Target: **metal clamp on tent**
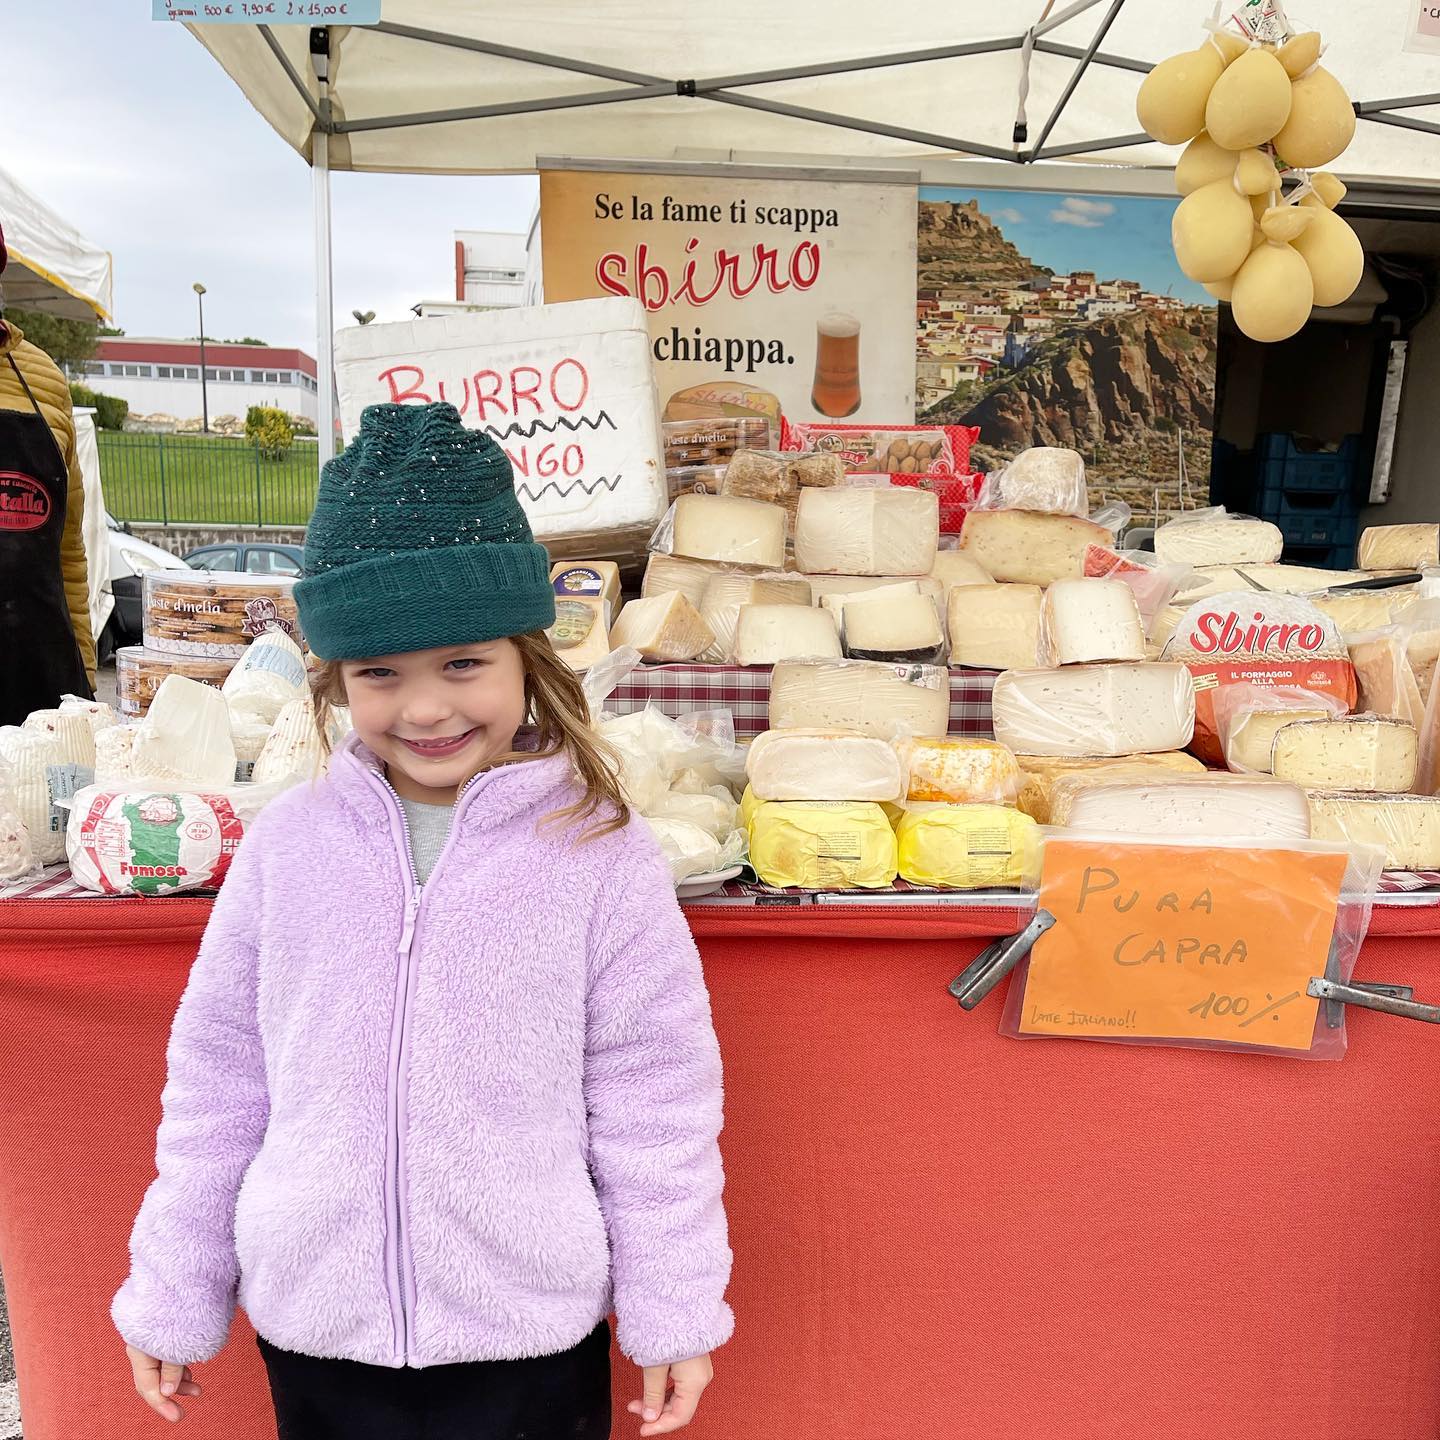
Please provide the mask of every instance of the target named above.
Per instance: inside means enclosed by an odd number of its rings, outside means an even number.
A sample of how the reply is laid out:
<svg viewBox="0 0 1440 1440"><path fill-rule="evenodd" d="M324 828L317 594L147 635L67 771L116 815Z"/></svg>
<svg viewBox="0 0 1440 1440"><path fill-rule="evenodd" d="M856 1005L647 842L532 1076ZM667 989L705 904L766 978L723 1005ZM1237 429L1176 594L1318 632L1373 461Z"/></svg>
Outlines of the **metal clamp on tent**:
<svg viewBox="0 0 1440 1440"><path fill-rule="evenodd" d="M1383 982L1353 982L1347 985L1321 977L1311 977L1306 994L1325 1001L1327 1024L1332 1029L1343 1023L1343 1006L1352 1005L1382 1013L1440 1025L1440 1006L1418 1002L1413 999L1413 986Z"/></svg>
<svg viewBox="0 0 1440 1440"><path fill-rule="evenodd" d="M1027 956L1039 938L1056 924L1056 917L1042 907L1022 932L1000 939L987 946L949 986L949 990L964 1010L971 1011Z"/></svg>

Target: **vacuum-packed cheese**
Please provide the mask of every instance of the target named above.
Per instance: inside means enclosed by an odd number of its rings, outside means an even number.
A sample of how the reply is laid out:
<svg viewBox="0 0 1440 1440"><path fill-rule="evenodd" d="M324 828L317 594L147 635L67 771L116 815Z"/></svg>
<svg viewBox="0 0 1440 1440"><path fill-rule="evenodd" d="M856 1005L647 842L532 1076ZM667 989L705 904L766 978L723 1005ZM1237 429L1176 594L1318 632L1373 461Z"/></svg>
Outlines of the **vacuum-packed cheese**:
<svg viewBox="0 0 1440 1440"><path fill-rule="evenodd" d="M714 635L682 592L674 591L653 598L632 600L623 607L611 630L610 643L612 650L628 645L639 651L645 660L678 662L693 659L714 642Z"/></svg>
<svg viewBox="0 0 1440 1440"><path fill-rule="evenodd" d="M855 731L887 740L911 735L943 736L949 727L949 673L941 667L897 665L855 660L803 661L776 663L770 680L769 723L772 728L818 728Z"/></svg>
<svg viewBox="0 0 1440 1440"><path fill-rule="evenodd" d="M1311 815L1311 834L1313 839L1382 846L1386 853L1385 869L1432 871L1440 868L1440 797L1402 794L1380 796L1373 793L1311 790L1308 796Z"/></svg>
<svg viewBox="0 0 1440 1440"><path fill-rule="evenodd" d="M1030 668L1039 663L1040 622L1043 591L1038 585L989 583L982 585L956 585L949 591L948 622L951 664L999 670Z"/></svg>
<svg viewBox="0 0 1440 1440"><path fill-rule="evenodd" d="M1086 552L1091 545L1113 546L1115 536L1107 528L1079 517L1018 510L973 511L966 515L958 551L976 560L996 580L1045 586L1059 579L1083 577Z"/></svg>
<svg viewBox="0 0 1440 1440"><path fill-rule="evenodd" d="M802 489L796 514L794 544L796 565L801 571L837 574L881 576L928 575L936 557L939 531L939 498L931 491L897 487L843 487Z"/></svg>
<svg viewBox="0 0 1440 1440"><path fill-rule="evenodd" d="M1271 773L1271 761L1274 737L1285 725L1304 721L1330 718L1330 712L1322 708L1291 708L1278 710L1249 710L1233 718L1224 742L1226 763L1231 770L1267 774Z"/></svg>
<svg viewBox="0 0 1440 1440"><path fill-rule="evenodd" d="M1041 609L1041 654L1046 664L1064 665L1094 661L1139 660L1145 659L1145 632L1133 589L1122 580L1084 579L1055 581L1045 592Z"/></svg>
<svg viewBox="0 0 1440 1440"><path fill-rule="evenodd" d="M608 601L587 595L564 597L557 596L555 603L556 621L546 632L554 651L572 670L582 673L610 654L609 625L610 605Z"/></svg>
<svg viewBox="0 0 1440 1440"><path fill-rule="evenodd" d="M880 739L847 732L791 729L765 731L752 742L746 760L746 774L755 798L762 802L812 800L898 802L904 793L901 765L894 746Z"/></svg>
<svg viewBox="0 0 1440 1440"><path fill-rule="evenodd" d="M1088 777L1072 775L1058 782L1053 791L1050 824L1108 833L1167 836L1180 839L1229 836L1268 840L1300 840L1310 838L1310 816L1305 794L1297 785L1224 774L1117 780L1092 784Z"/></svg>
<svg viewBox="0 0 1440 1440"><path fill-rule="evenodd" d="M619 607L621 599L621 583L618 563L610 560L557 561L551 568L550 581L557 597L586 597L607 601L613 614Z"/></svg>
<svg viewBox="0 0 1440 1440"><path fill-rule="evenodd" d="M698 609L701 617L714 634L714 641L698 658L703 664L735 664L736 631L741 607L745 605L789 605L810 606L811 600L810 587L803 577L777 573L769 575L729 574L712 575L706 582Z"/></svg>
<svg viewBox="0 0 1440 1440"><path fill-rule="evenodd" d="M850 601L843 606L842 636L844 653L853 658L902 663L943 664L945 660L945 639L934 603L928 597L917 594L888 597L881 595Z"/></svg>
<svg viewBox="0 0 1440 1440"><path fill-rule="evenodd" d="M960 585L978 585L995 583L988 571L972 556L957 550L938 550L931 572L932 577L942 584L947 594L952 587Z"/></svg>
<svg viewBox="0 0 1440 1440"><path fill-rule="evenodd" d="M769 664L800 658L838 658L841 654L840 640L834 618L827 610L807 606L746 604L739 608L735 647L736 663L743 666Z"/></svg>
<svg viewBox="0 0 1440 1440"><path fill-rule="evenodd" d="M1357 564L1365 571L1388 570L1416 570L1440 565L1440 524L1407 524L1402 525L1370 527L1362 531L1357 548Z"/></svg>
<svg viewBox="0 0 1440 1440"><path fill-rule="evenodd" d="M826 890L861 888L881 890L893 884L897 874L897 844L894 830L879 804L862 802L766 802L755 811L750 827L750 862L762 882L770 886Z"/></svg>
<svg viewBox="0 0 1440 1440"><path fill-rule="evenodd" d="M1099 775L1114 779L1163 777L1179 774L1205 774L1206 769L1202 762L1188 753L1176 751L1142 755L1127 755L1110 758L1016 755L1022 778L1016 803L1018 808L1042 824L1050 823L1052 796L1057 782L1068 775Z"/></svg>
<svg viewBox="0 0 1440 1440"><path fill-rule="evenodd" d="M675 591L681 592L698 611L702 602L705 585L713 575L726 573L726 567L717 562L699 560L686 557L655 552L649 556L642 581L641 597L650 599Z"/></svg>
<svg viewBox="0 0 1440 1440"><path fill-rule="evenodd" d="M1279 561L1284 543L1283 534L1277 526L1267 521L1238 516L1192 519L1183 516L1157 528L1154 537L1155 555L1164 564L1229 566Z"/></svg>
<svg viewBox="0 0 1440 1440"><path fill-rule="evenodd" d="M1393 793L1407 792L1415 782L1418 758L1416 728L1399 720L1364 715L1345 718L1298 722L1277 731L1272 750L1272 771L1276 778L1318 788Z"/></svg>
<svg viewBox="0 0 1440 1440"><path fill-rule="evenodd" d="M901 761L906 773L906 797L910 802L927 803L1014 805L1020 785L1020 770L1013 752L997 742L979 738L946 739L923 737L903 742L900 747Z"/></svg>
<svg viewBox="0 0 1440 1440"><path fill-rule="evenodd" d="M674 503L672 550L676 555L770 569L783 569L785 563L787 516L783 507L729 496L688 493L680 496Z"/></svg>
<svg viewBox="0 0 1440 1440"><path fill-rule="evenodd" d="M997 740L1018 752L1042 755L1108 756L1177 750L1190 744L1195 723L1195 689L1189 671L1182 665L1148 663L1077 665L1057 669L1008 671L997 678L992 693L993 726Z"/></svg>
<svg viewBox="0 0 1440 1440"><path fill-rule="evenodd" d="M896 825L898 870L902 878L914 884L951 889L1011 888L1032 886L1038 883L1041 851L1039 829L1031 818L1011 808L987 804L935 805L903 814Z"/></svg>
<svg viewBox="0 0 1440 1440"><path fill-rule="evenodd" d="M1332 620L1345 638L1357 633L1366 632L1390 626L1394 610L1413 599L1415 587L1409 586L1399 590L1368 590L1308 595L1309 603Z"/></svg>
<svg viewBox="0 0 1440 1440"><path fill-rule="evenodd" d="M824 593L817 598L817 603L833 615L838 626L842 623L844 607L848 604L866 599L883 600L919 595L920 591L918 580L911 579L877 586L870 589Z"/></svg>
<svg viewBox="0 0 1440 1440"><path fill-rule="evenodd" d="M943 601L944 588L940 581L932 576L859 576L822 574L809 572L802 577L810 584L813 601L816 605L823 605L827 599L839 598L841 605L851 598L860 598L877 590L888 591L897 586L906 587L903 593L912 593L908 587L913 587L939 604Z"/></svg>
<svg viewBox="0 0 1440 1440"><path fill-rule="evenodd" d="M998 500L1006 508L1084 517L1090 512L1083 457L1075 451L1061 448L1039 446L1023 451L997 474Z"/></svg>
<svg viewBox="0 0 1440 1440"><path fill-rule="evenodd" d="M1360 712L1404 720L1419 729L1423 721L1425 705L1407 655L1406 643L1397 627L1353 639L1347 648L1355 671L1358 696L1356 709Z"/></svg>

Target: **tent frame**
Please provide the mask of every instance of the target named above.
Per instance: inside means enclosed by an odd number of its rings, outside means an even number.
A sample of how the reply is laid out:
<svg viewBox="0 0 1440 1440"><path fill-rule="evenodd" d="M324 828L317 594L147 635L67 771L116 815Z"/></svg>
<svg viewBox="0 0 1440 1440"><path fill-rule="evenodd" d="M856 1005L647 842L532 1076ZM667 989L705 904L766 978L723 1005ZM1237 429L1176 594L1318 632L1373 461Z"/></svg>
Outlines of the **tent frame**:
<svg viewBox="0 0 1440 1440"><path fill-rule="evenodd" d="M333 336L329 171L330 136L664 98L701 99L926 146L946 152L1027 166L1077 155L1117 151L1148 142L1148 135L1137 133L1052 145L1047 143L1090 65L1148 74L1154 64L1104 52L1100 47L1126 0L1113 0L1084 49L1045 39L1050 32L1103 1L1075 0L1057 13L1044 15L1024 35L705 78L675 79L383 20L366 28L379 34L511 60L613 82L625 87L503 103L352 119L335 118L329 92L330 30L326 27L311 27L308 52L320 95L314 96L266 24L255 27L314 120L311 143L317 277L318 362L321 377L319 441L322 462L332 456L334 439ZM738 93L758 85L1015 51L1023 56L1012 149ZM1026 108L1030 59L1035 52L1077 61L1061 94L1031 146ZM1353 102L1356 118L1440 136L1440 124L1395 112L1440 104L1440 93Z"/></svg>

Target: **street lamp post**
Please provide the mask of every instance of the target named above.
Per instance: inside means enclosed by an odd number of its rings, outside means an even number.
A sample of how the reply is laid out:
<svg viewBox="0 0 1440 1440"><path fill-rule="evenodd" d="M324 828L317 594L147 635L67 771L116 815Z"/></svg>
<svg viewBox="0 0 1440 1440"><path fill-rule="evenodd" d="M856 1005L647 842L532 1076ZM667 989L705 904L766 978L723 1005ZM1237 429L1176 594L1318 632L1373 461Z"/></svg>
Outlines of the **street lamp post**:
<svg viewBox="0 0 1440 1440"><path fill-rule="evenodd" d="M202 433L208 434L208 401L206 385L205 331L203 317L203 296L206 292L206 288L201 282L195 282L192 287L197 296L199 312L200 375L202 390Z"/></svg>

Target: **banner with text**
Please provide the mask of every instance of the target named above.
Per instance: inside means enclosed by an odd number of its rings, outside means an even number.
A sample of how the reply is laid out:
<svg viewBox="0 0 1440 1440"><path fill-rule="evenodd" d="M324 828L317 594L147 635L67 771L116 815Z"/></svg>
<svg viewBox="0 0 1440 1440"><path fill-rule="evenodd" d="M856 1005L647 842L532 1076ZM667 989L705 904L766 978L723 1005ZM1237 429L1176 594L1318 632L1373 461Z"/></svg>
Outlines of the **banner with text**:
<svg viewBox="0 0 1440 1440"><path fill-rule="evenodd" d="M647 313L658 388L668 418L690 418L686 391L712 397L731 387L768 392L792 421L843 418L882 424L910 423L914 417L916 188L900 184L544 170L541 174L541 233L544 292L548 302L619 294L640 299Z"/></svg>

